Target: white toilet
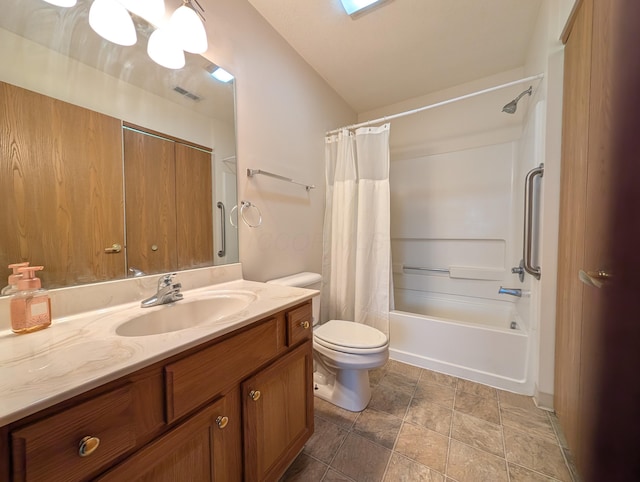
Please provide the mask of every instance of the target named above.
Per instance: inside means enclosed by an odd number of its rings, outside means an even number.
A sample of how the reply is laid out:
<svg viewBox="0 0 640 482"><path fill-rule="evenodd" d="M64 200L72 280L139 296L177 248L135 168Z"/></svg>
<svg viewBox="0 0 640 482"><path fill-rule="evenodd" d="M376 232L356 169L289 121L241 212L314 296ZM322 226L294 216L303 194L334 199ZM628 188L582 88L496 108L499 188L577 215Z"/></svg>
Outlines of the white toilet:
<svg viewBox="0 0 640 482"><path fill-rule="evenodd" d="M331 320L319 326L320 296L312 298L313 315L314 383L315 395L335 405L351 411L361 411L368 405L371 396L371 392L367 370L383 366L388 358L388 339L385 334L374 328L353 321ZM320 290L321 274L305 272L269 281L275 284Z"/></svg>

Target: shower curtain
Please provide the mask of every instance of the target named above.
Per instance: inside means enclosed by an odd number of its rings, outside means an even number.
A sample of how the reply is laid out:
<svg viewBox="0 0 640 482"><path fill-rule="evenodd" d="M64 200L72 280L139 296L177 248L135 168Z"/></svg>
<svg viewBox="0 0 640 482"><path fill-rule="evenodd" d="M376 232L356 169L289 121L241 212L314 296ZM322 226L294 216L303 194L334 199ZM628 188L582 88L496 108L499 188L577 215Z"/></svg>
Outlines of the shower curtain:
<svg viewBox="0 0 640 482"><path fill-rule="evenodd" d="M389 123L379 127L360 128L353 133L345 129L335 135L326 137L325 148L326 174L326 199L323 238L323 273L321 317L324 322L330 319L351 320L369 325L388 335L390 287L390 201L389 178Z"/></svg>

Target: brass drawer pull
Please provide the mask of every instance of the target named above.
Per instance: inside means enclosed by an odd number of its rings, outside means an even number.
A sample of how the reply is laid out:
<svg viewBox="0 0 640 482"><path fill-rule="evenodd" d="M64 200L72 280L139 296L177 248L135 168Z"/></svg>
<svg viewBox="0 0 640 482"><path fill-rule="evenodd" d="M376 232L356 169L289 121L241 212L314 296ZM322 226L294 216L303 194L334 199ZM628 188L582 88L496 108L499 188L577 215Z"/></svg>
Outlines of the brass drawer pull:
<svg viewBox="0 0 640 482"><path fill-rule="evenodd" d="M115 242L112 246L104 249L104 252L109 254L116 253L120 253L122 249L122 247L120 244L116 243Z"/></svg>
<svg viewBox="0 0 640 482"><path fill-rule="evenodd" d="M86 457L90 455L95 452L98 447L100 443L100 439L97 437L90 436L86 436L80 440L78 454L82 457Z"/></svg>
<svg viewBox="0 0 640 482"><path fill-rule="evenodd" d="M307 320L300 322L300 327L304 329L309 329L310 325L309 321L305 321Z"/></svg>
<svg viewBox="0 0 640 482"><path fill-rule="evenodd" d="M256 401L260 398L261 394L259 390L251 390L249 393L249 397L254 401Z"/></svg>
<svg viewBox="0 0 640 482"><path fill-rule="evenodd" d="M217 426L221 429L224 429L227 425L229 421L228 417L226 416L219 416L216 418L216 422Z"/></svg>

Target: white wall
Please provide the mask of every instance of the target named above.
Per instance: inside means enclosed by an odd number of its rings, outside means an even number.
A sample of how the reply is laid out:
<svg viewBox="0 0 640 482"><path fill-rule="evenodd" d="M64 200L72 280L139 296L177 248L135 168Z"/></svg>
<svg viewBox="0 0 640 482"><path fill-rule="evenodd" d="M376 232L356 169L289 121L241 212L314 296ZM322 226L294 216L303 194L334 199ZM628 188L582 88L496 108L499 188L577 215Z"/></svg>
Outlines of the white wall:
<svg viewBox="0 0 640 482"><path fill-rule="evenodd" d="M355 122L356 115L348 106L271 27L246 0L217 0L205 4L210 48L207 54L209 58L236 75L237 100L238 186L239 199L251 201L261 209L263 220L261 228L251 229L240 223L240 256L245 278L261 281L303 270L321 272L322 230L324 207L324 131ZM246 168L262 169L318 186L308 194L303 187L264 177L246 178Z"/></svg>

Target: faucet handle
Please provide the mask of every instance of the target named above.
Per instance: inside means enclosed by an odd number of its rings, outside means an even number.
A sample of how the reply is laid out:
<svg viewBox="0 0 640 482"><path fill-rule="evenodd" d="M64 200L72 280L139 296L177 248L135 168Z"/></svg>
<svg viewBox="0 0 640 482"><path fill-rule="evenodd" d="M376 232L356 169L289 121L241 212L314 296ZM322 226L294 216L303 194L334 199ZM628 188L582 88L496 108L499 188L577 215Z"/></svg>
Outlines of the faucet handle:
<svg viewBox="0 0 640 482"><path fill-rule="evenodd" d="M162 288L170 286L172 282L172 280L176 275L176 273L172 273L164 275L158 279L158 290Z"/></svg>

